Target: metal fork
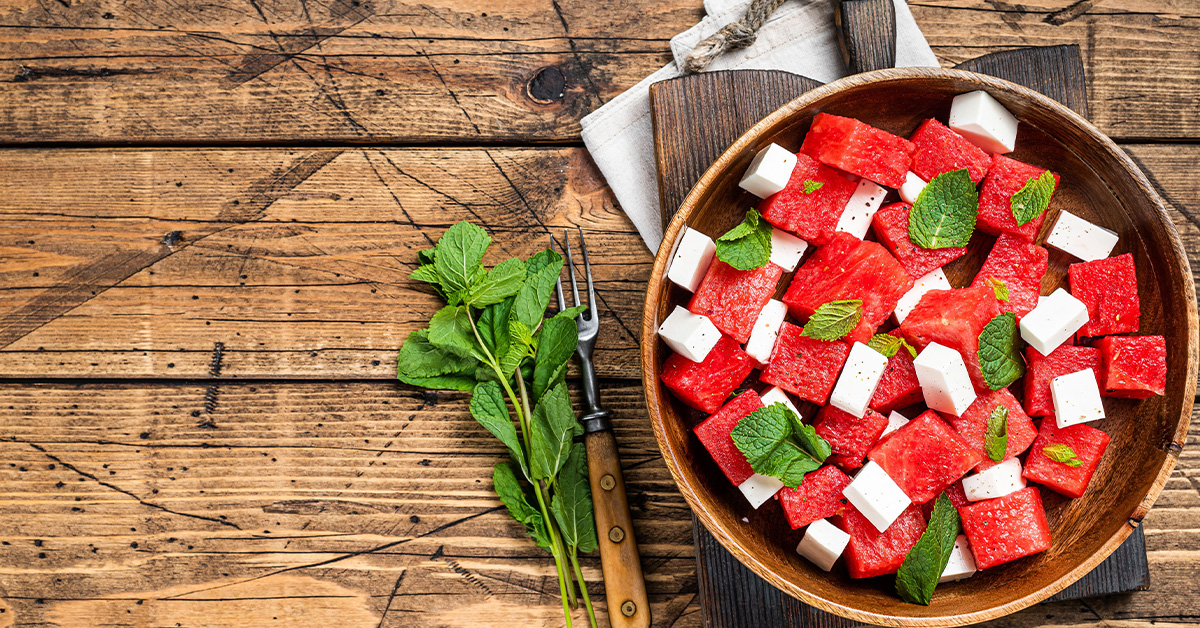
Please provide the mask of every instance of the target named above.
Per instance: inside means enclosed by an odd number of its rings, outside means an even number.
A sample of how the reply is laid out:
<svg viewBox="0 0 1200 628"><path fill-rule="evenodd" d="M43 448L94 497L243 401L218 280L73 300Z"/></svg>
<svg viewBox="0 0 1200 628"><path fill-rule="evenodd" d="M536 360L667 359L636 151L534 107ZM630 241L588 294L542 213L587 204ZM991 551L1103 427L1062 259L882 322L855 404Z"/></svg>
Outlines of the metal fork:
<svg viewBox="0 0 1200 628"><path fill-rule="evenodd" d="M580 420L583 425L591 491L593 500L610 622L613 628L648 628L650 624L650 610L615 440L610 420L611 412L600 406L592 354L599 334L599 320L596 306L597 302L592 273L582 230L578 228L587 288L587 309L576 318L579 340L577 352L581 362L584 398L588 411ZM565 267L569 275L575 304L582 305L576 279L569 230L564 229ZM561 275L557 283L556 294L560 311L567 308Z"/></svg>

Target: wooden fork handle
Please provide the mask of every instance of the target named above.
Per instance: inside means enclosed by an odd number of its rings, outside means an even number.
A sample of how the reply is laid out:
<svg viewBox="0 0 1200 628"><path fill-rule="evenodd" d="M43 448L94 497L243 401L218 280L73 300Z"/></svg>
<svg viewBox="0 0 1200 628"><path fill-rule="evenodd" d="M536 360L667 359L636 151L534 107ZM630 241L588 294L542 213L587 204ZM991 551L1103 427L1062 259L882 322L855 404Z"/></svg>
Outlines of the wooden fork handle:
<svg viewBox="0 0 1200 628"><path fill-rule="evenodd" d="M604 577L609 619L612 628L648 628L651 623L650 609L629 507L613 434L610 430L590 432L585 435L590 484L594 506L602 568Z"/></svg>

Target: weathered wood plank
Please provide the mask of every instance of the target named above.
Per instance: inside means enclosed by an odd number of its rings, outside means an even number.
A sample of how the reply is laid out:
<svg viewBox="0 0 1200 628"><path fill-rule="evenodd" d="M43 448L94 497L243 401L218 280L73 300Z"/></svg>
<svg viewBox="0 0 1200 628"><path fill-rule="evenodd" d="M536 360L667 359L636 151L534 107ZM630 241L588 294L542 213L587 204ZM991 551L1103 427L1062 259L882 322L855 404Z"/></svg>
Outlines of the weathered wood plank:
<svg viewBox="0 0 1200 628"><path fill-rule="evenodd" d="M5 0L0 11L0 142L206 143L219 142L386 142L575 141L580 118L670 60L668 38L694 24L703 15L699 0L656 2L651 10L632 0L602 3L565 0L546 3L412 3L399 0L337 0L325 3L284 0L245 3L236 0L184 5L143 0L109 7L83 3L33 3ZM996 50L1031 45L1081 44L1088 66L1093 120L1115 138L1199 138L1200 120L1187 114L1200 102L1200 72L1193 60L1200 47L1200 17L1189 3L1073 2L1058 0L1020 4L962 1L912 3L913 13L945 66Z"/></svg>

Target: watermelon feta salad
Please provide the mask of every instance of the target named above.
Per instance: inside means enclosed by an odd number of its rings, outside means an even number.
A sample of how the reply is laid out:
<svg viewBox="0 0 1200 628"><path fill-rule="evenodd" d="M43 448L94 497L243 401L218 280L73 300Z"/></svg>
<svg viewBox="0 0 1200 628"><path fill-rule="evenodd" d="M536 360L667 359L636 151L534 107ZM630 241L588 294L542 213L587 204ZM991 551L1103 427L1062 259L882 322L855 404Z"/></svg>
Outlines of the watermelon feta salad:
<svg viewBox="0 0 1200 628"><path fill-rule="evenodd" d="M666 277L692 296L664 321L657 332L673 353L663 364L660 379L679 401L707 416L694 425L695 436L754 509L777 500L788 528L804 531L796 552L827 572L842 560L851 579L895 575L896 592L908 602L929 604L935 586L1047 550L1053 544L1043 496L1083 497L1107 447L1110 437L1090 423L1105 418L1105 404L1130 403L1165 392L1167 353L1163 336L1139 334L1138 279L1132 254L1111 256L1119 235L1064 210L1038 245L1060 178L1050 170L1006 156L1017 146L1018 121L985 91L955 96L947 123L927 119L906 139L850 118L818 112L796 154L774 143L755 156L739 186L760 199L738 226L724 234L704 234L686 227L676 244ZM1043 290L1050 254L1045 245L1070 258L1067 289ZM942 267L959 259L956 275L973 259L978 270L968 285L952 285ZM968 257L968 245L989 247Z"/></svg>

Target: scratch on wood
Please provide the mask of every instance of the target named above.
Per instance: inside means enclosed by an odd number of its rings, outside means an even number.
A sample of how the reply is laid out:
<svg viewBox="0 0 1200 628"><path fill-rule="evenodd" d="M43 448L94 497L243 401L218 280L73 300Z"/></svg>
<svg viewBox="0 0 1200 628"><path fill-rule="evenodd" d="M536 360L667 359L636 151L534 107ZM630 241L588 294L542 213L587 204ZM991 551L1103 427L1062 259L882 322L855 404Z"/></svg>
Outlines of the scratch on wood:
<svg viewBox="0 0 1200 628"><path fill-rule="evenodd" d="M310 500L287 500L275 502L262 507L263 512L270 513L308 515L316 515L326 513L333 513L346 515L375 514L391 512L368 504L342 500L329 500L314 499Z"/></svg>
<svg viewBox="0 0 1200 628"><path fill-rule="evenodd" d="M383 628L388 613L400 586L406 574L406 570L401 570L390 593L376 628Z"/></svg>
<svg viewBox="0 0 1200 628"><path fill-rule="evenodd" d="M207 386L204 397L204 417L199 423L197 427L202 428L216 428L217 426L212 416L215 412L218 399L218 387L215 383ZM220 376L222 365L222 361L224 345L221 341L214 343L213 354L209 373L211 378L216 378Z"/></svg>

